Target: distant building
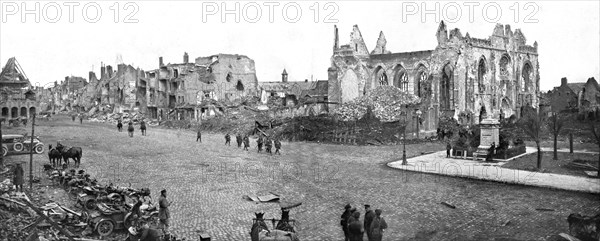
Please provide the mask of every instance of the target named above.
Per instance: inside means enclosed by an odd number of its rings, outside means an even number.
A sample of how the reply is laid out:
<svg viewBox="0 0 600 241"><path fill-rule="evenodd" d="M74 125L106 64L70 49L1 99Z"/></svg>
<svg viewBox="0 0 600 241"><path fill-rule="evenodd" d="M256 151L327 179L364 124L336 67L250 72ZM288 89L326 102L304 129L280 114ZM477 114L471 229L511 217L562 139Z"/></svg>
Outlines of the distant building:
<svg viewBox="0 0 600 241"><path fill-rule="evenodd" d="M592 113L595 114L600 111L600 87L595 78L591 77L585 82L568 83L567 78L562 78L560 86L556 87L549 93L550 105L553 113L572 109L576 109L581 114L588 116Z"/></svg>
<svg viewBox="0 0 600 241"><path fill-rule="evenodd" d="M267 82L259 82L259 90L261 91L261 95L263 103L266 103L268 97L277 97L284 98L284 106L293 106L297 104L303 92L314 88L316 83L317 82L309 82L307 78L304 82L298 81L288 82L288 74L285 68L281 75L281 81Z"/></svg>
<svg viewBox="0 0 600 241"><path fill-rule="evenodd" d="M561 85L552 89L548 94L549 101L550 107L552 112L559 112L571 109L576 109L578 106L578 93L583 87L584 83L568 83L567 77L561 78Z"/></svg>
<svg viewBox="0 0 600 241"><path fill-rule="evenodd" d="M37 112L39 108L38 101L36 101L36 95L32 88L30 81L14 56L7 61L5 66L0 73L0 98L1 118L15 118L19 117L30 118L33 114Z"/></svg>

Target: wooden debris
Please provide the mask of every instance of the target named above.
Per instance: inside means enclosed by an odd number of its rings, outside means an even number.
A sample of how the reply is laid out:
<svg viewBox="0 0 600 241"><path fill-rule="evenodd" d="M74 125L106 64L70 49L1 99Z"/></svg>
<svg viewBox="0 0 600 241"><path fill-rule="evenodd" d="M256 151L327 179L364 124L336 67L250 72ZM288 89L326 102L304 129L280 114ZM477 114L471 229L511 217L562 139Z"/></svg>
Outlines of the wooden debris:
<svg viewBox="0 0 600 241"><path fill-rule="evenodd" d="M456 207L455 206L450 204L446 202L442 202L440 203L450 208L455 209Z"/></svg>
<svg viewBox="0 0 600 241"><path fill-rule="evenodd" d="M510 224L510 220L506 221L502 226L508 226L506 225Z"/></svg>

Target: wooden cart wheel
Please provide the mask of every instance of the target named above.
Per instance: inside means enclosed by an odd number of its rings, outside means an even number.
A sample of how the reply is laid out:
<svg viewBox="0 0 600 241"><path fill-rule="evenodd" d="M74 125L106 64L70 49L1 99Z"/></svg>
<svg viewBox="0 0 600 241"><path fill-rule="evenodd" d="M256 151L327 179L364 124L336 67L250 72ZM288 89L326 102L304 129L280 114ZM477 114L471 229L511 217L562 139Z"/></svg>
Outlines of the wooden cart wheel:
<svg viewBox="0 0 600 241"><path fill-rule="evenodd" d="M6 146L2 146L2 154L1 154L3 157L7 155L8 151L8 148Z"/></svg>
<svg viewBox="0 0 600 241"><path fill-rule="evenodd" d="M102 220L96 224L96 230L100 236L107 236L111 234L113 232L114 228L114 224L112 221L105 219L103 220Z"/></svg>

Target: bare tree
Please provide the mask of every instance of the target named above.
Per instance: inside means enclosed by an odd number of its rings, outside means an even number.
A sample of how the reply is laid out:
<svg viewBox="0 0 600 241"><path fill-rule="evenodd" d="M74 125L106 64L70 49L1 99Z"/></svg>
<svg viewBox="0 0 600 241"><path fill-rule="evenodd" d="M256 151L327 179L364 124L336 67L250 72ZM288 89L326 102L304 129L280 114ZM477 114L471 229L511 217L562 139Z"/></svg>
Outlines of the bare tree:
<svg viewBox="0 0 600 241"><path fill-rule="evenodd" d="M541 169L542 161L542 153L540 143L544 130L544 125L545 119L543 114L538 113L534 110L526 111L524 116L519 122L519 126L525 133L527 135L535 141L537 149L537 170Z"/></svg>
<svg viewBox="0 0 600 241"><path fill-rule="evenodd" d="M556 113L553 113L553 114L549 119L548 123L547 123L549 131L552 133L554 142L553 145L554 149L553 150L553 158L554 160L558 160L557 153L557 140L563 129L565 122L564 118Z"/></svg>
<svg viewBox="0 0 600 241"><path fill-rule="evenodd" d="M590 122L590 127L593 134L595 138L596 142L600 148L600 123L596 122ZM600 157L599 155L598 173L598 177L600 177Z"/></svg>

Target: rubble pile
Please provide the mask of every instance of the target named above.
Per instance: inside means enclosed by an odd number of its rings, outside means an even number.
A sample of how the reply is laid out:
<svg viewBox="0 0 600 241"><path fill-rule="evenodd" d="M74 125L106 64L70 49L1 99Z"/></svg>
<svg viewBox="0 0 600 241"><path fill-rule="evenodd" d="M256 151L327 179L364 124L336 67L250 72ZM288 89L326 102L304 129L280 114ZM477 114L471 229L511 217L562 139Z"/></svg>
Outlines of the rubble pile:
<svg viewBox="0 0 600 241"><path fill-rule="evenodd" d="M408 107L416 106L420 102L420 98L414 95L406 93L393 86L379 86L372 91L367 95L362 96L341 105L334 113L340 120L347 121L357 120L363 117L370 108L372 110L374 115L382 122L393 122L401 120Z"/></svg>
<svg viewBox="0 0 600 241"><path fill-rule="evenodd" d="M2 178L8 177L0 183L0 240L67 240L66 236L50 223L39 216L36 212L42 213L58 224L61 229L65 230L81 240L125 240L128 236L127 231L117 232L111 232L107 235L101 236L96 228L99 220L107 218L114 218L114 212L121 211L122 216L126 215L131 208L132 204L127 202L126 198L135 195L149 198L151 193L149 188L136 189L129 187L122 187L111 185L101 185L82 170L77 171L73 169L67 170L52 169L47 172L49 178L41 181L46 184L58 184L58 186L45 186L35 185L33 190L27 193L32 197L33 202L23 193L14 192L14 188L11 182L11 171L3 173ZM182 240L173 235L164 239L176 241ZM152 215L156 215L158 211L154 208L152 212L148 211ZM30 203L35 206L31 208L23 203ZM154 206L150 201L148 208ZM59 190L58 188L63 188L65 192ZM44 206L37 206L37 204L44 204Z"/></svg>

